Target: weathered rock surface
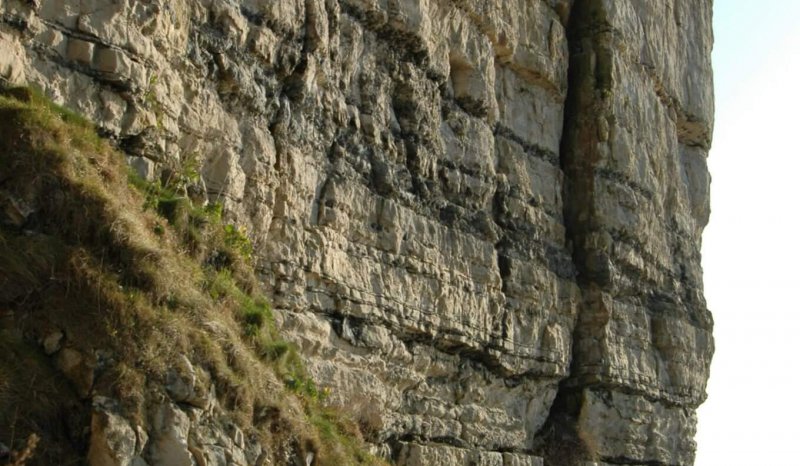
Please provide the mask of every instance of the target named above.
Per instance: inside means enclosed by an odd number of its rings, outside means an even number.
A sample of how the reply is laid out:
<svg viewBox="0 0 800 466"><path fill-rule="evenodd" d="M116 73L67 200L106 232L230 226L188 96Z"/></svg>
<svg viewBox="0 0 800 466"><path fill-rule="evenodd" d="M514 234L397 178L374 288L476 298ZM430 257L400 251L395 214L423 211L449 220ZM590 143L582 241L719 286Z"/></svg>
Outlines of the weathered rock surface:
<svg viewBox="0 0 800 466"><path fill-rule="evenodd" d="M696 421L693 409L704 400L710 357L713 351L712 320L703 300L700 258L701 231L709 219L708 176L705 163L713 123L712 88L709 56L711 48L711 2L587 2L577 2L570 25L571 77L562 158L566 176L566 214L583 300L575 333L571 374L559 395L570 400L564 404L578 416L578 430L592 440L601 458L663 464L692 464Z"/></svg>
<svg viewBox="0 0 800 466"><path fill-rule="evenodd" d="M692 464L695 409L703 400L713 346L710 317L702 295L700 236L709 214L706 157L713 127L711 0L548 0L489 2L471 0L103 1L0 1L0 77L7 82L36 84L52 97L91 118L131 156L131 164L149 178L197 156L209 200L223 202L230 217L246 227L256 245L259 267L285 333L303 350L316 381L331 388L331 401L353 409L377 451L404 464L539 465L540 431L571 424L595 458L610 464ZM192 444L187 412L165 403L148 435L148 464L251 464L242 445ZM93 464L129 464L142 451L128 422L101 410L92 421L109 433L92 436ZM207 411L210 394L198 392L192 367L176 368L167 388L174 400ZM64 348L58 360L89 389L92 381Z"/></svg>
<svg viewBox="0 0 800 466"><path fill-rule="evenodd" d="M121 414L122 410L114 400L101 396L94 396L87 463L92 466L225 466L240 466L264 464L268 456L257 438L247 438L242 430L221 414L212 390L204 389L210 392L205 407L201 408L187 404L185 399L173 398L153 407L146 420L140 425L126 419ZM194 370L189 362L177 370L188 368ZM196 391L200 385L193 385Z"/></svg>

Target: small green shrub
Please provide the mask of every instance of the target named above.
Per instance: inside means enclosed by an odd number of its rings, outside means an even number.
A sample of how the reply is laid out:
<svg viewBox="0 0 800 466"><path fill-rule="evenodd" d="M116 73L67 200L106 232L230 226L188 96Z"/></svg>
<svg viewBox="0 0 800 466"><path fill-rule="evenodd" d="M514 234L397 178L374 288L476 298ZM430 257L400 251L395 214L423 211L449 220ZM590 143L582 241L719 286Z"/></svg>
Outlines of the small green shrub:
<svg viewBox="0 0 800 466"><path fill-rule="evenodd" d="M202 208L203 212L203 216L208 219L212 222L218 224L222 222L222 217L223 207L221 203L217 202L209 203L204 207Z"/></svg>
<svg viewBox="0 0 800 466"><path fill-rule="evenodd" d="M239 228L232 224L228 224L224 226L224 238L225 244L236 251L247 261L251 260L253 250L253 246L246 234L245 230Z"/></svg>
<svg viewBox="0 0 800 466"><path fill-rule="evenodd" d="M163 130L164 126L163 124L164 110L163 106L159 101L155 93L155 86L158 84L159 78L157 74L153 74L148 81L148 86L144 93L144 102L147 108L153 110L156 116L156 125L159 130Z"/></svg>

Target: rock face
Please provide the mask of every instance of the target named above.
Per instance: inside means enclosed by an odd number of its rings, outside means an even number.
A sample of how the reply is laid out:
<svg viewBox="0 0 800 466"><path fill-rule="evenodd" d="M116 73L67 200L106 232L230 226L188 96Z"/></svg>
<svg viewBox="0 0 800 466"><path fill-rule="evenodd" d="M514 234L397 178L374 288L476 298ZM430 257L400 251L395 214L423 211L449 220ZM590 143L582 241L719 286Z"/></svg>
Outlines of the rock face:
<svg viewBox="0 0 800 466"><path fill-rule="evenodd" d="M712 320L703 300L700 260L701 232L709 217L709 179L705 161L713 127L711 0L509 0L342 0L0 1L0 74L6 82L36 84L52 97L91 118L130 155L130 164L149 178L199 160L207 199L222 202L229 217L245 227L255 243L260 271L285 334L299 345L317 382L331 389L331 401L352 410L377 452L402 464L542 465L567 464L555 447L576 442L576 459L618 464L691 465L694 453L695 409L703 400L712 348ZM142 449L126 421L99 410L92 424L113 426L128 442L98 434L95 464L129 464ZM180 409L165 407L171 428L149 433L149 449L177 455L153 464L192 464ZM173 388L188 400L192 397L177 376Z"/></svg>

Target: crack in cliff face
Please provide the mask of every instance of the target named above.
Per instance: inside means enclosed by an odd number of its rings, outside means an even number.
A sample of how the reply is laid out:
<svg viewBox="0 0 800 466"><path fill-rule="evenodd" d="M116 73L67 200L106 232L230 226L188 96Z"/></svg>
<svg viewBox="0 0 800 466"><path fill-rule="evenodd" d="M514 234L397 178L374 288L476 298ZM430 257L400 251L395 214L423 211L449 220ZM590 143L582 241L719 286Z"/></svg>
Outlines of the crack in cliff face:
<svg viewBox="0 0 800 466"><path fill-rule="evenodd" d="M610 76L608 68L600 66L593 60L584 57L594 55L589 28L593 25L596 7L592 8L589 1L579 0L572 7L566 27L569 52L568 76L559 160L561 169L565 176L563 187L563 214L567 244L571 249L573 266L577 272L576 280L583 294L590 280L584 264L590 251L585 248L584 237L588 222L592 216L594 185L593 164L597 156L590 151L598 128L587 117L603 114L585 111L591 106L597 107L594 99L596 91L599 95L608 91ZM588 441L580 435L577 424L580 413L580 392L570 385L570 375L561 381L546 422L535 436L535 451L544 458L545 466L576 466L582 462L596 459ZM577 354L576 345L580 338L581 319L584 315L585 303L581 303L572 336L570 374L574 369ZM577 154L577 140L590 150L587 154Z"/></svg>
<svg viewBox="0 0 800 466"><path fill-rule="evenodd" d="M573 6L567 28L569 51L568 83L559 161L565 177L563 185L563 217L582 299L572 337L570 375L561 382L546 423L536 435L536 451L544 457L546 466L570 466L591 460L602 460L610 464L686 465L692 463L694 409L704 398L702 377L706 377L711 321L702 298L702 285L686 272L700 265L695 246L682 246L696 238L678 237L680 229L671 217L646 220L657 227L659 238L643 237L637 230L614 218L629 203L638 209L631 216L641 223L649 211L686 208L664 199L663 186L673 189L677 182L662 172L644 181L614 166L626 149L620 148L620 128L637 133L644 140L661 137L677 144L661 148L653 144L667 163L681 157L678 145L706 151L710 143L708 123L686 115L675 98L668 95L656 71L639 63L631 46L612 22L619 19L620 10L589 0L578 0ZM686 416L672 434L683 438L666 456L646 451L621 450L614 442L634 442L631 438L615 438L596 431L598 422L625 422L637 413L636 403L647 403L649 410L667 418ZM630 99L655 108L649 120L671 122L662 127L625 127L640 108L627 109ZM628 359L644 360L656 370L651 374L647 365L638 372ZM644 332L642 337L614 334L624 324L630 333ZM653 163L655 156L647 153L626 156ZM658 241L666 242L669 256L656 252ZM673 342L684 337L680 332L687 332L692 336L682 347ZM642 343L630 344L631 338L641 338ZM698 225L706 221L698 214ZM639 438L643 445L652 439ZM639 262L628 259L633 254Z"/></svg>

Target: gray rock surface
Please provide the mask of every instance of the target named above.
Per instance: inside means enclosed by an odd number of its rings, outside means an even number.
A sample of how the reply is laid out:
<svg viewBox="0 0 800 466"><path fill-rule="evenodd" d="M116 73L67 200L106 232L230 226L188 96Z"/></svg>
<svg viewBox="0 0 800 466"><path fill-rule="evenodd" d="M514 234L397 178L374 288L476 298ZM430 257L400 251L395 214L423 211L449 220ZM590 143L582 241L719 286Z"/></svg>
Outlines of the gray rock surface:
<svg viewBox="0 0 800 466"><path fill-rule="evenodd" d="M464 0L109 1L0 1L0 79L37 85L53 98L93 119L126 150L134 167L147 176L199 156L208 200L222 202L230 219L245 227L255 244L259 268L284 333L303 350L315 380L331 389L331 401L354 409L375 448L403 464L540 465L544 432L566 429L579 432L590 459L612 464L692 464L695 409L703 400L713 346L712 321L702 296L701 232L709 217L709 178L705 163L713 125L711 0L515 0L500 2ZM152 464L239 464L220 444L192 444L187 413L167 403L150 435ZM196 391L198 374L176 367L168 390L175 401L205 409L209 394ZM90 389L82 366L61 349L59 363Z"/></svg>

